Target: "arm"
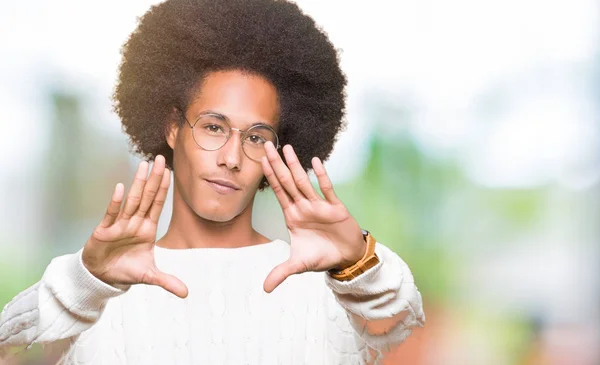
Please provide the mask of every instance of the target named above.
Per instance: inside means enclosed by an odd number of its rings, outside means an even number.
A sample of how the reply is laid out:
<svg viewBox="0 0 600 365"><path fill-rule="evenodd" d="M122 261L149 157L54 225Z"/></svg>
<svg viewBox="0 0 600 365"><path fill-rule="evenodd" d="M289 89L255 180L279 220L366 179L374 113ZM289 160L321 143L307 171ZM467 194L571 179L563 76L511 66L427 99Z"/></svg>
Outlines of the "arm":
<svg viewBox="0 0 600 365"><path fill-rule="evenodd" d="M290 236L290 258L273 268L265 280L264 291L271 292L291 275L312 271L316 272L333 270L338 271L348 268L361 261L369 248L358 223L334 192L333 186L320 159L316 157L312 159L312 166L317 178L323 197L317 193L291 146L283 146L284 162L271 142L266 142L265 147L267 156L262 161L263 171L282 208ZM412 275L405 263L385 246L376 244L375 250L380 260L378 264L349 282L337 282L330 278L326 279L336 299L347 312L354 331L375 355L379 359L381 354L403 341L415 326L423 326L425 318L422 310L421 297L414 284ZM340 348L346 356L350 355L347 348ZM363 361L371 359L369 354L365 354Z"/></svg>
<svg viewBox="0 0 600 365"><path fill-rule="evenodd" d="M131 285L140 284L157 285L183 298L187 296L187 286L177 278L162 272L155 266L153 249L155 244L157 224L166 198L170 182L170 172L165 166L165 158L158 154L149 178L148 175L149 164L145 161L141 162L126 200L123 205L124 184L117 184L103 220L95 229L82 250L75 254L62 256L52 260L40 281L14 298L4 309L0 317L0 354L10 346L52 342L78 335L98 321L108 300L124 293Z"/></svg>
<svg viewBox="0 0 600 365"><path fill-rule="evenodd" d="M346 311L351 324L359 337L372 349L371 354L380 358L381 354L390 351L404 341L415 327L423 327L425 322L421 296L415 284L410 270L407 265L400 257L385 246L377 243L376 253L380 259L380 263L351 281L339 281L326 274L325 280L338 302Z"/></svg>
<svg viewBox="0 0 600 365"><path fill-rule="evenodd" d="M100 317L108 300L122 294L126 291L107 284L94 277L84 266L81 259L81 251L74 254L61 256L53 259L45 271L41 280L15 297L11 302L6 305L0 316L0 355L13 346L21 346L25 345L29 348L33 343L48 343L75 336L86 330L96 323Z"/></svg>

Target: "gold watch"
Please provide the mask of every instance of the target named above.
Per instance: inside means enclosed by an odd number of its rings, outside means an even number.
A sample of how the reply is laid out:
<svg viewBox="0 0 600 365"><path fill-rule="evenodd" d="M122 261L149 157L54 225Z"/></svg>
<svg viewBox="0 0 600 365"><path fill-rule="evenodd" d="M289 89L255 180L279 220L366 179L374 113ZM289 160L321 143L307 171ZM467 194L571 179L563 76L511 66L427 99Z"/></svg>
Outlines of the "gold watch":
<svg viewBox="0 0 600 365"><path fill-rule="evenodd" d="M349 281L357 277L379 263L380 261L375 252L376 241L368 231L362 229L363 236L367 245L367 249L363 258L353 265L340 271L330 270L329 273L332 278L341 281Z"/></svg>

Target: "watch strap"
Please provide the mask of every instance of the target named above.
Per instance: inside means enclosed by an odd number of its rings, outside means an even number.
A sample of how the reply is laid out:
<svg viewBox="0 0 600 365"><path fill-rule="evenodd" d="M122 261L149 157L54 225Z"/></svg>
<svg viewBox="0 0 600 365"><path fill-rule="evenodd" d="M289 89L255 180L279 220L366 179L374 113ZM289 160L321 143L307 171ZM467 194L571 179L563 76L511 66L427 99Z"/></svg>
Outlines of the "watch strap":
<svg viewBox="0 0 600 365"><path fill-rule="evenodd" d="M340 271L329 271L330 276L335 279L341 281L349 281L357 277L379 263L380 261L375 252L376 241L372 235L367 231L363 231L363 235L365 239L367 247L365 254L362 259L353 265Z"/></svg>

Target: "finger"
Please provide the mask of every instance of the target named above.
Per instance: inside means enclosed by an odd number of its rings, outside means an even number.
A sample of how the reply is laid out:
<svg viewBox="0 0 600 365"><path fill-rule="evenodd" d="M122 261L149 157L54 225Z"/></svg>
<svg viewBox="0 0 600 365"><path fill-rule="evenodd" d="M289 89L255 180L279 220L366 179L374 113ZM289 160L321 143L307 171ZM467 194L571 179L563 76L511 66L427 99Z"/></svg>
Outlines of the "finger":
<svg viewBox="0 0 600 365"><path fill-rule="evenodd" d="M331 204L341 203L334 191L333 186L324 166L321 161L318 157L314 157L312 160L313 169L318 180L319 186L324 196Z"/></svg>
<svg viewBox="0 0 600 365"><path fill-rule="evenodd" d="M291 197L295 201L299 201L304 199L304 195L300 193L296 185L292 175L271 142L267 142L265 145L266 155L269 162L274 172L276 177L280 184Z"/></svg>
<svg viewBox="0 0 600 365"><path fill-rule="evenodd" d="M268 161L267 157L262 157L261 162L263 168L263 172L276 196L280 204L283 209L287 209L292 203L291 199L279 182L271 166Z"/></svg>
<svg viewBox="0 0 600 365"><path fill-rule="evenodd" d="M148 272L144 277L142 281L143 284L153 285L161 287L166 290L181 298L186 298L189 292L187 287L181 280L174 276L160 271L156 269Z"/></svg>
<svg viewBox="0 0 600 365"><path fill-rule="evenodd" d="M291 145L286 145L283 149L287 164L291 172L296 185L300 190L303 195L308 199L313 201L321 198L316 192L311 183L307 173L303 168L298 159Z"/></svg>
<svg viewBox="0 0 600 365"><path fill-rule="evenodd" d="M122 214L122 218L129 219L133 215L139 206L141 199L142 193L146 182L148 171L148 161L142 161L139 165L132 185L127 196Z"/></svg>
<svg viewBox="0 0 600 365"><path fill-rule="evenodd" d="M100 226L105 228L111 226L115 221L119 213L124 193L124 186L122 183L118 183L115 187L113 194L105 215L100 225Z"/></svg>
<svg viewBox="0 0 600 365"><path fill-rule="evenodd" d="M289 260L288 260L278 265L270 272L265 280L263 287L265 292L270 293L276 288L291 275L302 273L307 271L306 267L301 263L295 263Z"/></svg>
<svg viewBox="0 0 600 365"><path fill-rule="evenodd" d="M170 170L166 167L163 174L159 189L155 197L149 212L149 216L152 222L157 223L160 217L161 213L166 201L170 183Z"/></svg>
<svg viewBox="0 0 600 365"><path fill-rule="evenodd" d="M146 183L144 188L140 205L135 214L140 217L145 217L153 202L158 192L163 176L165 168L165 160L163 156L157 155L155 159L153 168L151 172L150 177Z"/></svg>

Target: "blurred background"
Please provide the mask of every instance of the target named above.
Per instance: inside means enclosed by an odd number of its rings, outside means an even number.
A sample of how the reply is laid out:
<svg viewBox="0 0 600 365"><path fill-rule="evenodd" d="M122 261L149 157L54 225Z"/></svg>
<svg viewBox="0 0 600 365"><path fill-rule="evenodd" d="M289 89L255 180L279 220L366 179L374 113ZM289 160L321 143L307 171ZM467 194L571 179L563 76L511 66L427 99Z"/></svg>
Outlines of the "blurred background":
<svg viewBox="0 0 600 365"><path fill-rule="evenodd" d="M549 364L600 365L600 106L600 3L592 0L409 0L356 2L299 0L299 5L321 25L341 52L342 67L349 78L347 125L327 165L339 195L362 226L372 231L379 241L393 248L411 267L424 300L427 325L413 334L400 349L388 356L387 364L468 365ZM119 50L138 19L156 0L86 2L67 0L0 1L0 168L0 308L25 288L39 280L50 258L79 250L101 219L117 181L130 185L139 159L131 154L110 101L120 57ZM270 191L261 193L255 207L255 226L269 237L287 238L280 208ZM52 364L38 346L20 356L19 364ZM171 213L168 203L161 219L159 236L165 233Z"/></svg>

